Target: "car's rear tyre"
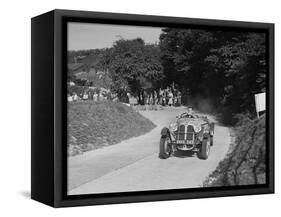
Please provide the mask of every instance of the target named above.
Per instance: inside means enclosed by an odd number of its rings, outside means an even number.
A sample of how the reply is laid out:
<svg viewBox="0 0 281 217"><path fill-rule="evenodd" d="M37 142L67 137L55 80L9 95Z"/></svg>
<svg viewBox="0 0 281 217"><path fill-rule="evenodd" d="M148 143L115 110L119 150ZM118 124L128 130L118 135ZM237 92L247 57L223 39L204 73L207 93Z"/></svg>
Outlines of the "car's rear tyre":
<svg viewBox="0 0 281 217"><path fill-rule="evenodd" d="M203 140L201 146L201 148L199 154L199 158L204 160L208 159L210 153L211 141L210 137L208 138Z"/></svg>
<svg viewBox="0 0 281 217"><path fill-rule="evenodd" d="M167 136L162 136L160 140L160 144L159 157L161 159L165 159L169 158L172 152L171 145L170 147L169 141L170 143L170 138Z"/></svg>
<svg viewBox="0 0 281 217"><path fill-rule="evenodd" d="M214 137L213 139L214 135L215 125L214 123L211 123L210 128L210 142L212 147L213 145L213 141Z"/></svg>
<svg viewBox="0 0 281 217"><path fill-rule="evenodd" d="M211 136L210 139L210 145L213 146L213 136Z"/></svg>

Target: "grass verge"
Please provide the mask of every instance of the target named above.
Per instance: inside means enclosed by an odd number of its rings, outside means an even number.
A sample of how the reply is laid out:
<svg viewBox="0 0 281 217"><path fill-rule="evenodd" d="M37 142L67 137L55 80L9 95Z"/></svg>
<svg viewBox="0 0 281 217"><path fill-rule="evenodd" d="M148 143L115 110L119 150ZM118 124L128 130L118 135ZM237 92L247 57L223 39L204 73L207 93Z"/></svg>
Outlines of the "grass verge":
<svg viewBox="0 0 281 217"><path fill-rule="evenodd" d="M139 136L152 130L156 126L150 121L137 112L132 109L132 108L120 103L109 101L96 102L90 101L85 101L83 102L70 103L68 107L68 155L73 156L91 150L118 143L129 138Z"/></svg>

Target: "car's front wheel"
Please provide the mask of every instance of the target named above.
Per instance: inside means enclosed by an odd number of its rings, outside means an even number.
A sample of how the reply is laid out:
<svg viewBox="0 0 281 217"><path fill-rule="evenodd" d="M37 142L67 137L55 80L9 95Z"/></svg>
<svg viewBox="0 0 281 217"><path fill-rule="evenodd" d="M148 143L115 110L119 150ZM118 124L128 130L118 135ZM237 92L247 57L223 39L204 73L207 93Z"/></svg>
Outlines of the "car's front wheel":
<svg viewBox="0 0 281 217"><path fill-rule="evenodd" d="M160 144L159 157L161 159L165 159L169 158L172 152L171 146L170 143L170 138L167 136L162 136L160 140Z"/></svg>
<svg viewBox="0 0 281 217"><path fill-rule="evenodd" d="M203 140L202 143L201 148L199 154L199 158L204 159L204 160L208 159L210 152L211 145L211 141L210 137L208 138Z"/></svg>

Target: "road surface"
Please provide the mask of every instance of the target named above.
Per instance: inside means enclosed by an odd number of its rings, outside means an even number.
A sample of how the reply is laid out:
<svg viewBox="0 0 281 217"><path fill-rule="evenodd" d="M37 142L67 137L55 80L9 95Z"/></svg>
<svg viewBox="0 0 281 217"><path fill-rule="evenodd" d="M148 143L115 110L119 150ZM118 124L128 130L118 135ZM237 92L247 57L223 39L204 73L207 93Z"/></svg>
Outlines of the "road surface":
<svg viewBox="0 0 281 217"><path fill-rule="evenodd" d="M217 124L215 125L214 145L211 150L210 157L206 160L197 159L196 153L192 156L183 152L177 153L166 160L158 159L160 132L163 126L167 126L170 122L174 120L176 115L187 110L183 107L178 108L166 108L160 111L142 111L141 114L155 123L157 127L150 132L144 135L126 140L118 144L87 152L81 155L68 158L68 195L118 192L139 191L169 189L192 188L201 187L204 180L216 167L220 161L224 158L228 150L230 143L230 133L228 128Z"/></svg>

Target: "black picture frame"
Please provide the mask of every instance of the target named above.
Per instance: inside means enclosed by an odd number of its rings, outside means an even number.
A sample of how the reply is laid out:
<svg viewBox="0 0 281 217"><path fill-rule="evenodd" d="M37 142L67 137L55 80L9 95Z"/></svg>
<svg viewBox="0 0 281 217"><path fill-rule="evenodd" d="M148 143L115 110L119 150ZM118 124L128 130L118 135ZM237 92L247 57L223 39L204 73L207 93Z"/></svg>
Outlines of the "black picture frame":
<svg viewBox="0 0 281 217"><path fill-rule="evenodd" d="M61 207L136 202L215 197L261 194L274 193L274 24L267 23L244 22L170 17L123 14L64 10L54 10L42 15L32 18L31 26L32 76L32 119L31 170L32 174L31 181L31 195L33 199L54 207ZM68 21L75 22L80 22L153 26L177 27L182 28L187 27L210 29L232 29L251 30L265 32L267 36L268 61L267 92L267 150L266 154L267 166L266 185L255 185L186 189L164 190L137 192L112 193L85 195L67 195L67 147L66 143L67 115L67 94L66 90L67 54L66 25Z"/></svg>

